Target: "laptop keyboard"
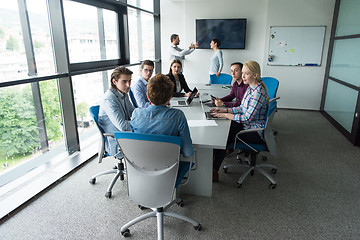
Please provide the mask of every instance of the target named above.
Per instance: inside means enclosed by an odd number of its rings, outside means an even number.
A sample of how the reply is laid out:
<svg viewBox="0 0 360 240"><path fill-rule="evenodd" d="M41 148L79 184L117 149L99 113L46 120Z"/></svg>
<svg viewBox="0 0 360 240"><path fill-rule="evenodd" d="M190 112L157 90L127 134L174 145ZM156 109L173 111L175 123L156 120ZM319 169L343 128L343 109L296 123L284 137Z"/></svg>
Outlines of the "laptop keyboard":
<svg viewBox="0 0 360 240"><path fill-rule="evenodd" d="M181 105L186 105L186 101L178 101L178 104Z"/></svg>

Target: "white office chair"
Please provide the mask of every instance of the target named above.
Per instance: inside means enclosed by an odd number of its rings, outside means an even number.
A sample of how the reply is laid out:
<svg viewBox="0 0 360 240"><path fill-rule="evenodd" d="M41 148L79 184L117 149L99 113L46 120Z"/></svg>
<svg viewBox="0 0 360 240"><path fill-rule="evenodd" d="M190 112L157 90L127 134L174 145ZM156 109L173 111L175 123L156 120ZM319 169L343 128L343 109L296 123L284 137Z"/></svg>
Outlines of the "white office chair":
<svg viewBox="0 0 360 240"><path fill-rule="evenodd" d="M124 180L124 175L126 172L124 168L124 164L122 158L123 157L119 158L120 152L119 153L113 156L117 161L118 159L117 165L112 169L101 172L94 175L93 175L89 181L89 183L94 184L96 183L96 178L103 175L114 174L116 174L115 175L109 185L105 194L106 198L111 198L112 194L112 190L114 185L119 178L121 179L119 180ZM105 141L106 141L108 137L114 137L114 135L110 133L105 133L101 127L98 123L98 118L100 106L99 105L95 105L95 106L90 107L89 111L101 136L100 143L99 141L98 162L101 163L103 159L103 158L110 157L110 156L105 150Z"/></svg>
<svg viewBox="0 0 360 240"><path fill-rule="evenodd" d="M196 230L201 230L202 226L196 221L188 217L175 213L166 210L175 203L182 203L182 200L174 197L175 187L178 177L180 150L182 141L180 137L163 135L146 134L127 132L115 132L114 135L124 155L127 172L128 189L128 193L131 199L137 204L152 209L152 212L140 216L121 227L121 234L126 237L130 237L130 232L129 227L150 217L157 217L158 239L163 239L164 235L163 224L163 216L171 216L188 222L192 224Z"/></svg>
<svg viewBox="0 0 360 240"><path fill-rule="evenodd" d="M276 157L277 153L276 148L275 136L272 127L271 128L272 121L276 112L276 104L269 106L273 106L268 108L267 117L266 123L264 128L259 128L243 130L236 134L234 143L230 143L229 147L235 149L239 149L245 152L250 154L250 162L241 162L241 161L237 164L230 164L223 167L224 174L228 172L228 168L235 166L245 167L249 169L243 174L239 178L237 184L238 188L242 187L242 183L249 174L253 175L255 170L263 175L271 182L269 186L272 190L276 188L277 183L267 172L262 169L262 167L266 167L271 168L271 172L275 174L277 171L277 166L270 164L257 164L256 159L259 152L267 151L272 155ZM263 130L264 134L265 142L262 144L255 144L247 143L241 139L241 135L245 133L252 132L259 132Z"/></svg>

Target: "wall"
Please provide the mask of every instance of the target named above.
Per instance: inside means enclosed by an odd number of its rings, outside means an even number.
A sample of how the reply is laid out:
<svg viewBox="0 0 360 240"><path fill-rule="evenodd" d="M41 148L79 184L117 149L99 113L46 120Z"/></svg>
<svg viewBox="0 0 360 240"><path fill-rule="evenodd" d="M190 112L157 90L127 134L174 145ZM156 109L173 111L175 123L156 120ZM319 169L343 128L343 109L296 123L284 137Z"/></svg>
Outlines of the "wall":
<svg viewBox="0 0 360 240"><path fill-rule="evenodd" d="M325 69L332 18L335 0L305 0L301 1L293 0L224 0L220 1L208 0L161 0L161 32L162 72L167 73L169 68L168 51L170 44L170 34L175 33L180 36L180 48L187 48L191 42L195 42L195 19L206 18L247 18L246 50L223 50L224 60L224 67L223 72L230 73L230 63L237 61L245 62L249 60L259 61L263 71L262 76L273 76L280 80L278 95L282 98L279 102L279 107L286 108L306 109L319 110ZM317 68L266 66L268 51L270 26L311 26L323 25L327 26L322 62L321 66ZM186 57L184 65L184 75L189 83L205 83L209 82L208 70L213 50L199 49Z"/></svg>

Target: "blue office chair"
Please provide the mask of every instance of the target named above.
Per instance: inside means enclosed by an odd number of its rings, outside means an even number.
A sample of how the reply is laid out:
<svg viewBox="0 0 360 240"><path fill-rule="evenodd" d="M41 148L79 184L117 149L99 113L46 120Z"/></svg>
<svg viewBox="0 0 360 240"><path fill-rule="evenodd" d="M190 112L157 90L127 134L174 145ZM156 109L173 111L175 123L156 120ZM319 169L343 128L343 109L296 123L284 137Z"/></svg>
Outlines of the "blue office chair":
<svg viewBox="0 0 360 240"><path fill-rule="evenodd" d="M134 95L131 89L131 87L129 91L129 96L134 107L137 108L138 108L138 104L137 103Z"/></svg>
<svg viewBox="0 0 360 240"><path fill-rule="evenodd" d="M271 168L271 173L276 173L277 169L276 165L268 164L256 164L257 155L261 152L267 151L272 155L276 157L276 147L275 136L271 127L274 116L276 112L274 108L269 108L267 114L267 118L266 123L264 128L249 129L240 131L236 136L234 143L229 144L229 149L239 149L246 153L250 154L250 162L244 162L240 161L239 164L232 164L224 166L223 169L224 173L227 173L229 167L235 166L246 167L249 169L238 179L237 186L238 188L242 187L242 183L249 174L253 175L255 170L262 174L271 182L269 186L273 190L276 186L276 182L267 172L262 169L262 167L267 167ZM245 133L252 132L259 132L263 130L264 134L265 142L262 144L255 144L247 143L241 139L241 135Z"/></svg>
<svg viewBox="0 0 360 240"><path fill-rule="evenodd" d="M262 77L261 79L265 85L266 86L269 97L269 107L272 112L273 110L277 111L277 100L281 98L279 97L277 97L277 91L279 86L279 82L276 78L270 77ZM274 134L277 135L277 130L275 129L273 129Z"/></svg>
<svg viewBox="0 0 360 240"><path fill-rule="evenodd" d="M111 174L115 174L114 178L113 178L108 187L107 191L105 195L107 198L111 198L112 193L112 189L119 176L121 180L124 180L124 176L125 172L124 168L124 164L122 161L123 157L119 158L118 157L120 154L120 152L112 157L118 160L117 164L113 169L101 172L97 174L93 175L89 181L91 184L95 184L97 176L98 177L104 175ZM105 150L105 142L108 137L110 137L114 138L114 135L110 133L105 133L98 123L98 119L100 106L96 105L97 106L91 106L89 110L92 117L98 130L101 135L101 137L99 145L98 158L98 162L101 163L103 159L103 158L110 157L110 156Z"/></svg>
<svg viewBox="0 0 360 240"><path fill-rule="evenodd" d="M221 84L230 85L232 80L232 76L228 74L222 73L220 73L219 77L215 76L217 75L215 74L210 75L210 84Z"/></svg>
<svg viewBox="0 0 360 240"><path fill-rule="evenodd" d="M179 214L166 211L173 203L182 204L182 200L178 198L174 198L175 188L177 184L182 178L179 164L180 152L182 141L181 137L164 135L147 134L128 132L115 132L114 134L120 148L124 155L127 172L128 194L133 201L140 206L151 208L153 211L138 217L121 227L121 234L126 237L130 237L130 232L129 227L150 217L157 217L158 239L163 239L164 235L163 222L163 216L171 216L188 222L192 224L196 230L201 230L202 226L195 220ZM187 171L189 171L190 163L187 167Z"/></svg>

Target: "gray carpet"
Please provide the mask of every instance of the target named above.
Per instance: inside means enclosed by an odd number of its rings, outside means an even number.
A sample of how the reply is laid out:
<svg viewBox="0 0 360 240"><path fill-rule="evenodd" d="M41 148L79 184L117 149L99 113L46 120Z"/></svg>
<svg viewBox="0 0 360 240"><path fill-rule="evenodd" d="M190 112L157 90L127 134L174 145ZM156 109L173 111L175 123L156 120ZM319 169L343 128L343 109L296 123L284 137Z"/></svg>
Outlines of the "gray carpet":
<svg viewBox="0 0 360 240"><path fill-rule="evenodd" d="M277 143L279 156L275 159L269 155L268 162L278 166L278 172L274 175L278 183L276 189L270 191L268 180L256 173L246 179L241 190L235 187L238 176L244 169L229 169L228 174L220 173L220 182L214 185L212 198L189 195L182 195L186 205L182 208L175 205L171 210L194 218L203 224L203 230L198 232L189 224L173 218L165 218L165 239L360 239L360 210L359 206L360 192L360 148L352 146L319 112L287 110L279 110L274 120L274 126L278 131ZM94 159L75 172L3 223L0 227L0 238L4 240L29 239L121 239L120 229L123 224L145 212L141 210L127 197L126 182L118 182L115 186L112 199L105 198L104 193L112 176L99 177L95 185L88 184L88 180L92 174L111 167L114 163L111 159L100 164ZM130 228L132 239L156 239L156 221L154 217ZM224 164L234 162L235 156L225 159Z"/></svg>

